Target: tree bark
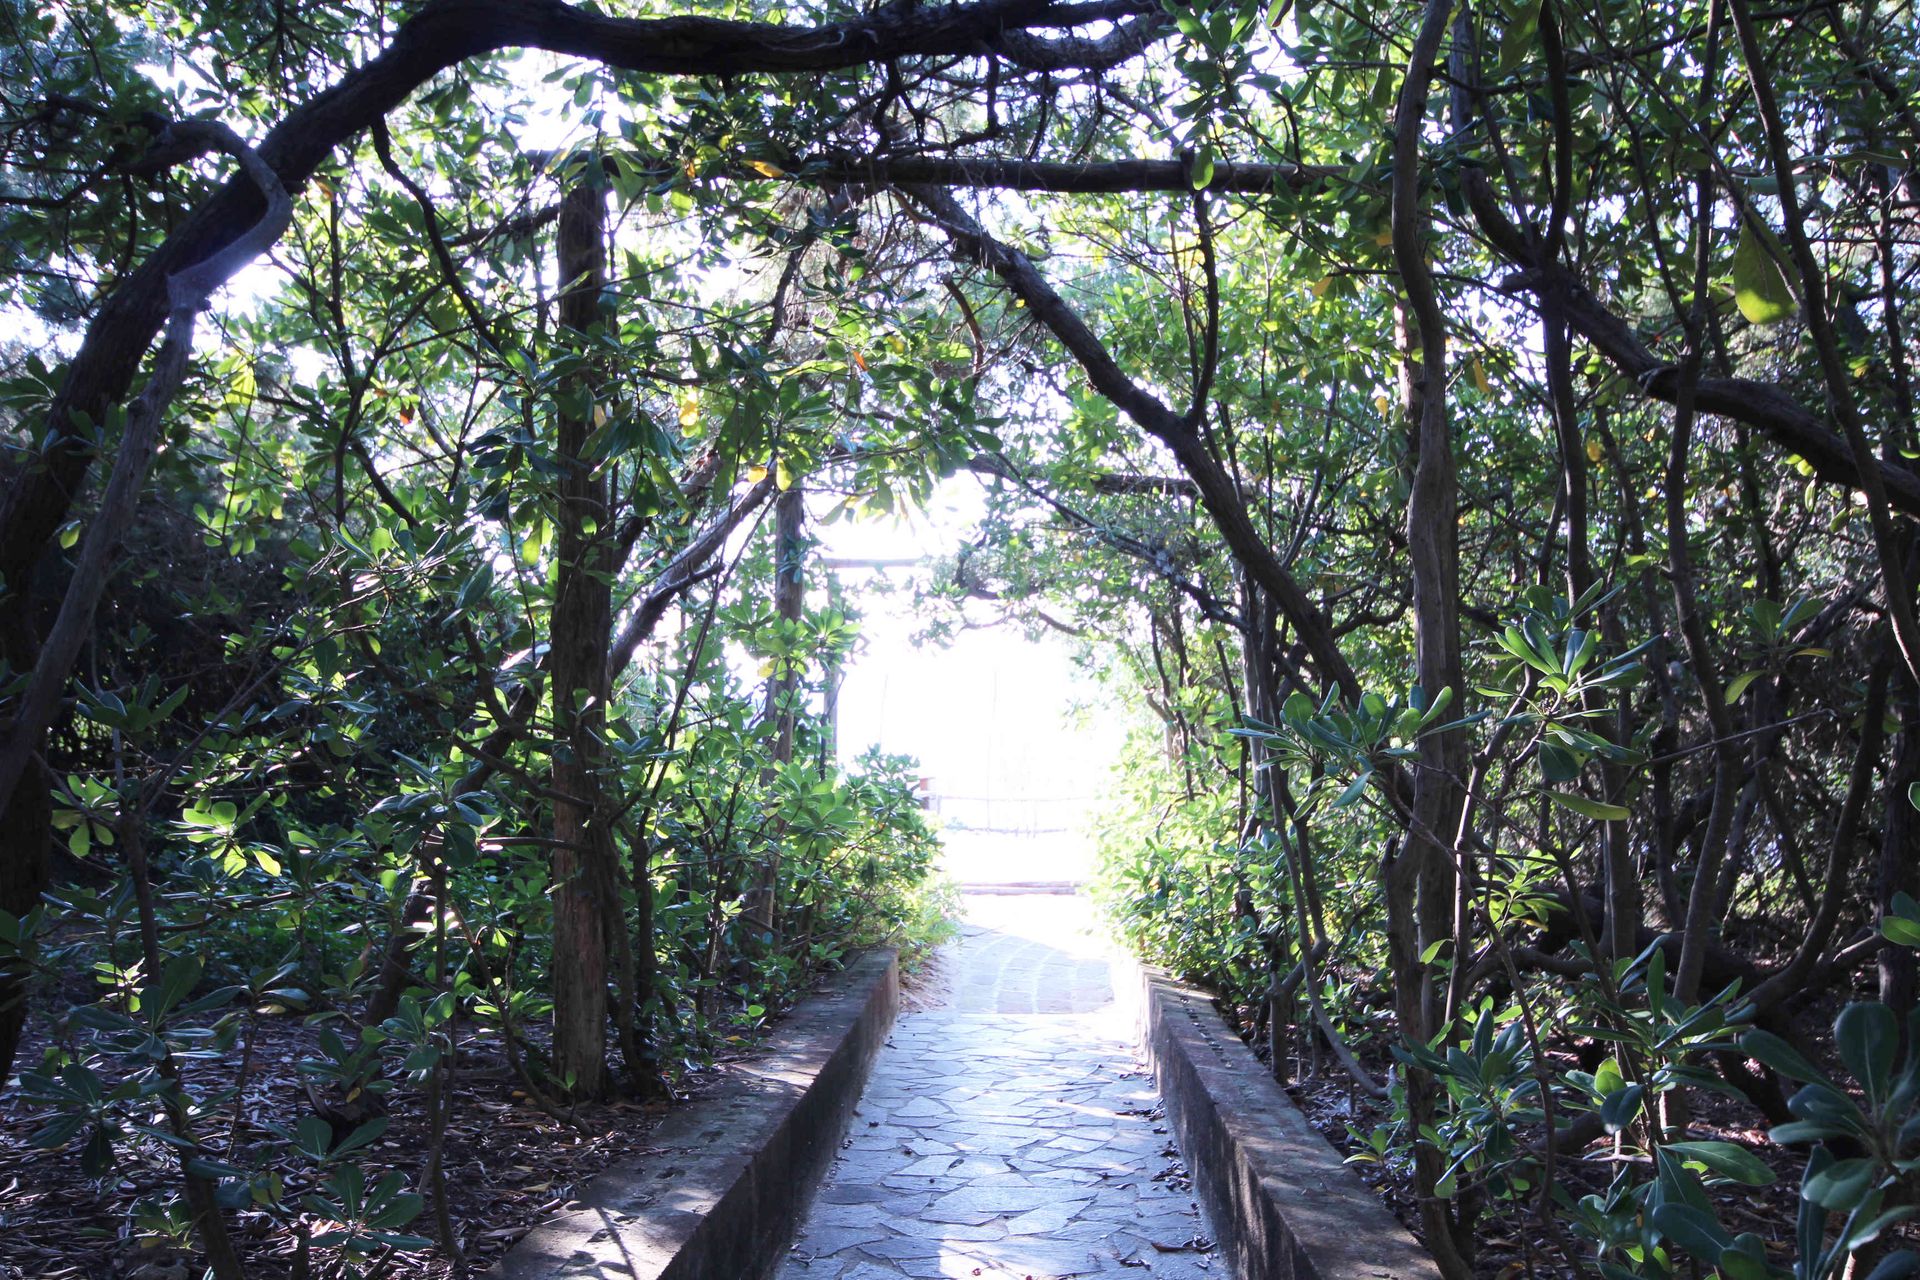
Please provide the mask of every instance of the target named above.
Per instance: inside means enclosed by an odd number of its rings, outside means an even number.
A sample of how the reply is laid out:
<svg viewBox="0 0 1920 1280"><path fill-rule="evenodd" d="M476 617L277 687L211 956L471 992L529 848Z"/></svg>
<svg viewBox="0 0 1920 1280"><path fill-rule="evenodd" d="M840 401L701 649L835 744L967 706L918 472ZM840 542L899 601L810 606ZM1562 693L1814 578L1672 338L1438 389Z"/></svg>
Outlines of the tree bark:
<svg viewBox="0 0 1920 1280"><path fill-rule="evenodd" d="M557 575L549 638L552 661L552 721L553 851L551 856L553 1032L553 1067L575 1098L597 1098L608 1093L607 1035L610 922L619 917L614 848L600 801L611 621L608 493L604 474L586 454L601 382L598 372L580 376L569 391L586 399L585 409L563 406L557 414ZM559 276L565 287L559 306L562 335L587 348L589 332L601 325L601 299L606 285L605 194L587 181L566 193L558 225Z"/></svg>
<svg viewBox="0 0 1920 1280"><path fill-rule="evenodd" d="M804 492L797 483L780 493L775 502L774 557L774 602L776 615L790 640L803 618L806 542L804 534L805 503ZM780 657L768 682L764 717L776 728L768 779L794 760L798 719L794 702L799 692L798 666L792 657ZM771 952L779 947L778 897L781 856L777 832L758 870L748 913L764 951Z"/></svg>
<svg viewBox="0 0 1920 1280"><path fill-rule="evenodd" d="M1411 565L1417 681L1428 698L1462 691L1458 565L1458 483L1447 402L1447 346L1445 321L1427 262L1428 219L1421 199L1422 142L1434 69L1452 12L1452 0L1429 0L1415 39L1396 107L1390 241L1402 288L1400 393L1412 467L1405 524ZM1399 855L1386 861L1384 889L1389 913L1388 946L1401 1036L1425 1042L1441 1029L1440 991L1423 956L1434 945L1451 936L1456 856L1469 760L1464 729L1427 733L1420 738L1407 838ZM1415 1184L1428 1246L1448 1280L1464 1280L1472 1274L1469 1236L1447 1200L1435 1191L1446 1165L1446 1155L1423 1138L1415 1143ZM1433 1115L1437 1091L1429 1073L1416 1067L1406 1072L1406 1103L1414 1132L1424 1129Z"/></svg>
<svg viewBox="0 0 1920 1280"><path fill-rule="evenodd" d="M20 779L4 812L5 852L0 858L0 909L17 919L24 919L40 902L49 880L48 852L52 838L50 789L44 772L35 761ZM25 1027L29 973L23 964L0 962L0 1091L5 1090Z"/></svg>
<svg viewBox="0 0 1920 1280"><path fill-rule="evenodd" d="M1884 824L1878 860L1875 893L1878 918L1887 917L1895 894L1920 892L1920 820L1907 793L1920 778L1920 700L1912 680L1902 673L1896 702L1900 723L1891 770L1884 791ZM1916 996L1915 951L1905 946L1884 946L1877 953L1879 998L1903 1018L1914 1007Z"/></svg>

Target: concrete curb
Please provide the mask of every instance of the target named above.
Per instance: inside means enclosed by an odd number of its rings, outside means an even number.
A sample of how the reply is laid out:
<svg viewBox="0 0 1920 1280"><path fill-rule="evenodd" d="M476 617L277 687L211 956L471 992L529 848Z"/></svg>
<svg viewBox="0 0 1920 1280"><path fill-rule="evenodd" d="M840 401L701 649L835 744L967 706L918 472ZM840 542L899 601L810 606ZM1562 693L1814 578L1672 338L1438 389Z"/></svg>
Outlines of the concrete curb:
<svg viewBox="0 0 1920 1280"><path fill-rule="evenodd" d="M769 1276L783 1260L814 1193L838 1151L877 1052L890 1031L899 1003L897 955L884 949L859 959L824 992L803 1002L757 1060L728 1068L733 1077L720 1092L670 1116L653 1135L658 1154L604 1172L560 1215L524 1236L487 1274L497 1280L557 1280L561 1277L631 1280L756 1280Z"/></svg>
<svg viewBox="0 0 1920 1280"><path fill-rule="evenodd" d="M1168 1116L1221 1249L1239 1280L1439 1280L1440 1273L1432 1258L1306 1120L1252 1052L1230 1031L1205 992L1180 984L1161 971L1141 965L1136 1018L1141 1041L1154 1070Z"/></svg>

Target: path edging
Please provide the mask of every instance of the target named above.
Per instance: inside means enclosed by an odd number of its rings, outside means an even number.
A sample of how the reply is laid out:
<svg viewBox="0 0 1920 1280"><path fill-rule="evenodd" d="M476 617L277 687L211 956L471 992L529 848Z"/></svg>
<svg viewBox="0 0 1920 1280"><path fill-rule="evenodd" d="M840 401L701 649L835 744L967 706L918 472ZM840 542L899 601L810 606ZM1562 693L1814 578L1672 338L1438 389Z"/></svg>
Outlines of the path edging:
<svg viewBox="0 0 1920 1280"><path fill-rule="evenodd" d="M900 1001L897 954L885 948L857 960L823 992L802 1002L755 1060L732 1066L722 1091L673 1113L652 1136L653 1154L600 1173L560 1216L529 1231L487 1274L495 1280L558 1280L562 1277L631 1280L751 1280L770 1275L784 1257L818 1185L837 1153L875 1057L891 1028Z"/></svg>
<svg viewBox="0 0 1920 1280"><path fill-rule="evenodd" d="M1255 1055L1232 1033L1204 991L1179 983L1163 971L1141 965L1136 1016L1140 1038L1162 1094L1168 1119L1187 1161L1197 1193L1238 1280L1440 1280L1438 1267L1417 1241L1309 1123Z"/></svg>

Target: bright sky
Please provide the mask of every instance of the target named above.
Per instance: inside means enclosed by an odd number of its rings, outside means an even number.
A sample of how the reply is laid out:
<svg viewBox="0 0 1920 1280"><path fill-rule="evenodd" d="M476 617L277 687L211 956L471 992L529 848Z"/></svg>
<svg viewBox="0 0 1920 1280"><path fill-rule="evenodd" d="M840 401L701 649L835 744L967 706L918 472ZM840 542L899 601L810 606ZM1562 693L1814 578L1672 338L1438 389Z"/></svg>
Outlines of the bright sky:
<svg viewBox="0 0 1920 1280"><path fill-rule="evenodd" d="M1072 640L1047 634L1036 642L1012 626L963 631L947 646L914 643L926 620L916 615L906 581L912 570L890 569L903 588L896 596L863 598L865 647L848 669L841 694L839 742L845 760L872 746L918 758L950 824L999 828L1076 827L1106 778L1121 742L1120 716L1106 706L1100 690L1073 662ZM942 483L928 509L904 520L846 522L816 527L822 558L889 559L950 556L982 508L979 480L963 474ZM1045 850L1024 839L1001 858L1039 859L1028 875L981 874L982 879L1066 878L1060 859L1078 860L1070 834L1057 832ZM841 569L841 577L853 594L872 571ZM1005 851L1004 836L990 842Z"/></svg>

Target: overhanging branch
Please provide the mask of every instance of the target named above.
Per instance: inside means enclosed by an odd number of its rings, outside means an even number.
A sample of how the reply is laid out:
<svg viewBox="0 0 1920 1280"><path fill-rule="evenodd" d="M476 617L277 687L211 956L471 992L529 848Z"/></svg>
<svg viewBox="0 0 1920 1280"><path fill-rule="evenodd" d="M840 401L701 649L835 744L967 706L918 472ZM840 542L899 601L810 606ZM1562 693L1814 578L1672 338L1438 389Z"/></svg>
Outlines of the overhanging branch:
<svg viewBox="0 0 1920 1280"><path fill-rule="evenodd" d="M618 70L669 75L706 75L827 71L918 56L991 56L1008 34L1062 28L1093 20L1120 21L1158 10L1144 0L1072 5L1040 0L980 0L970 4L927 6L897 3L842 21L816 26L747 22L697 16L639 19L609 17L554 0L433 0L402 25L381 53L287 115L255 148L287 192L297 191L332 152L396 108L432 77L468 59L513 48L532 48L589 59ZM104 421L108 406L124 397L146 352L167 316L167 279L231 246L260 221L264 204L256 183L236 177L208 199L114 290L95 317L49 410L42 466L26 467L0 500L0 581L8 591L6 629L21 629L19 590L68 512L92 462L93 450L74 424Z"/></svg>
<svg viewBox="0 0 1920 1280"><path fill-rule="evenodd" d="M1319 610L1256 529L1233 479L1210 453L1194 425L1128 376L1093 332L1024 255L992 237L944 189L915 187L903 193L928 213L963 256L994 272L1081 366L1093 388L1172 452L1233 555L1294 625L1324 679L1338 687L1345 698L1357 703L1364 692L1323 611Z"/></svg>

